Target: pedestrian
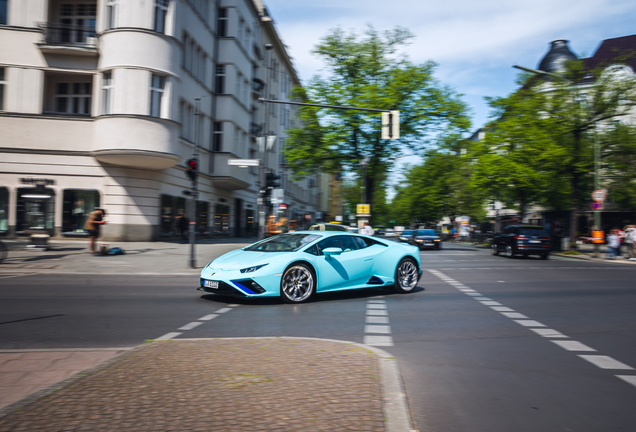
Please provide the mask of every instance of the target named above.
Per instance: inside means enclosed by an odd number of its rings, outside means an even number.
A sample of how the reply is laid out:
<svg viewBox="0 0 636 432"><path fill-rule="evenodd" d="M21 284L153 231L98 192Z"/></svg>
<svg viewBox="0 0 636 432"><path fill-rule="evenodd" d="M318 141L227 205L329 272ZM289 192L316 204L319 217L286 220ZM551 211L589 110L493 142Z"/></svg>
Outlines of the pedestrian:
<svg viewBox="0 0 636 432"><path fill-rule="evenodd" d="M100 232L100 228L102 225L108 223L103 219L106 215L106 211L100 208L96 208L93 212L90 213L88 218L85 223L84 228L89 235L89 248L91 254L97 254L95 248L95 244L96 240L99 236Z"/></svg>
<svg viewBox="0 0 636 432"><path fill-rule="evenodd" d="M183 213L179 213L177 217L177 229L178 229L182 244L187 242L187 237L189 225L189 221L187 217Z"/></svg>
<svg viewBox="0 0 636 432"><path fill-rule="evenodd" d="M623 255L621 251L622 250L622 246L624 242L625 238L625 232L619 228L615 228L616 235L618 236L619 241L619 245L617 251L617 255L618 257L622 257Z"/></svg>
<svg viewBox="0 0 636 432"><path fill-rule="evenodd" d="M612 229L607 237L606 255L606 259L615 259L620 245L620 240L617 234L615 229Z"/></svg>
<svg viewBox="0 0 636 432"><path fill-rule="evenodd" d="M276 235L280 233L280 231L277 225L276 221L276 217L274 214L270 214L268 217L266 225L266 237L271 237Z"/></svg>
<svg viewBox="0 0 636 432"><path fill-rule="evenodd" d="M287 223L288 219L284 217L283 217L279 220L278 225L278 231L281 233L287 233L289 230L288 224Z"/></svg>
<svg viewBox="0 0 636 432"><path fill-rule="evenodd" d="M625 243L627 247L629 254L629 259L636 262L636 225L627 225L625 228Z"/></svg>
<svg viewBox="0 0 636 432"><path fill-rule="evenodd" d="M369 222L364 222L363 226L359 233L363 235L373 236L375 231L373 229L370 225Z"/></svg>

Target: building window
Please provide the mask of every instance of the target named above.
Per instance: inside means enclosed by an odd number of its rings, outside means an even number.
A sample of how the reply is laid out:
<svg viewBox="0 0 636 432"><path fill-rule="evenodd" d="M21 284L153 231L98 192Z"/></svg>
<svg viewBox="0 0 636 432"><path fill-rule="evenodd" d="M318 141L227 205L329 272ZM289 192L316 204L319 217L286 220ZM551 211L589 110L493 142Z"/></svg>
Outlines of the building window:
<svg viewBox="0 0 636 432"><path fill-rule="evenodd" d="M60 14L62 18L60 19L59 42L74 44L89 44L88 38L96 38L95 30L96 16L96 4L84 3L79 4L60 4Z"/></svg>
<svg viewBox="0 0 636 432"><path fill-rule="evenodd" d="M106 6L106 19L105 28L106 30L111 29L117 28L117 0L108 0Z"/></svg>
<svg viewBox="0 0 636 432"><path fill-rule="evenodd" d="M5 78L5 68L0 68L0 111L4 110L4 91L6 83Z"/></svg>
<svg viewBox="0 0 636 432"><path fill-rule="evenodd" d="M55 192L49 188L44 189L44 193L37 191L36 193L36 188L18 188L17 193L16 230L19 234L29 230L48 231L52 236L54 226Z"/></svg>
<svg viewBox="0 0 636 432"><path fill-rule="evenodd" d="M92 85L89 81L84 83L56 83L56 90L54 111L62 114L85 115L91 115Z"/></svg>
<svg viewBox="0 0 636 432"><path fill-rule="evenodd" d="M160 33L165 33L166 18L168 12L169 0L155 0L155 11L154 30Z"/></svg>
<svg viewBox="0 0 636 432"><path fill-rule="evenodd" d="M8 9L8 0L0 0L0 24L5 25L8 23L8 13L7 15Z"/></svg>
<svg viewBox="0 0 636 432"><path fill-rule="evenodd" d="M163 194L160 196L161 204L161 236L167 236L176 234L178 230L177 223L177 216L185 214L186 208L186 202L184 197L175 197Z"/></svg>
<svg viewBox="0 0 636 432"><path fill-rule="evenodd" d="M217 152L221 152L222 150L222 145L223 127L222 122L214 122L213 140L212 147L212 151Z"/></svg>
<svg viewBox="0 0 636 432"><path fill-rule="evenodd" d="M91 212L100 206L100 199L99 192L95 190L69 189L64 189L63 195L62 231L64 235L87 234L84 226Z"/></svg>
<svg viewBox="0 0 636 432"><path fill-rule="evenodd" d="M235 95L237 99L240 99L241 95L241 94L242 74L239 72L237 72L235 86Z"/></svg>
<svg viewBox="0 0 636 432"><path fill-rule="evenodd" d="M227 14L227 8L220 8L218 9L217 20L217 34L219 37L223 37L227 36L227 23L228 19Z"/></svg>
<svg viewBox="0 0 636 432"><path fill-rule="evenodd" d="M7 187L0 187L0 235L5 235L8 231L8 220L9 198L9 193Z"/></svg>
<svg viewBox="0 0 636 432"><path fill-rule="evenodd" d="M164 91L165 81L165 77L160 75L152 74L151 85L150 115L154 117L161 117L161 106L162 98Z"/></svg>
<svg viewBox="0 0 636 432"><path fill-rule="evenodd" d="M196 201L196 222L195 229L198 234L205 235L209 235L209 203L206 201Z"/></svg>
<svg viewBox="0 0 636 432"><path fill-rule="evenodd" d="M223 94L224 92L225 76L225 65L217 65L215 71L215 90L214 88L215 93L219 94Z"/></svg>
<svg viewBox="0 0 636 432"><path fill-rule="evenodd" d="M102 80L102 115L112 114L112 107L113 87L112 72L104 72Z"/></svg>
<svg viewBox="0 0 636 432"><path fill-rule="evenodd" d="M229 206L221 204L215 204L214 229L214 236L230 236L230 228L229 224L230 210Z"/></svg>

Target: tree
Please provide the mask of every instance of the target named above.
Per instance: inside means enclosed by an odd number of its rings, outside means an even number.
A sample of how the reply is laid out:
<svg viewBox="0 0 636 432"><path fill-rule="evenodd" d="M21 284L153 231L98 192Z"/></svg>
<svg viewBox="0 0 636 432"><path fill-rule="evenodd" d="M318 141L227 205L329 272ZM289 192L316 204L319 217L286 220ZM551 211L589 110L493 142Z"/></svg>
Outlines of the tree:
<svg viewBox="0 0 636 432"><path fill-rule="evenodd" d="M381 33L369 27L362 38L353 33L348 34L338 28L330 31L313 50L327 65L327 76L315 76L305 88L295 88L293 94L298 101L319 104L400 111L400 140L381 140L381 114L363 111L308 107L299 108L300 126L290 130L284 151L287 162L297 179L318 172L360 172L360 162L365 156L370 158L365 178L366 194L374 211L377 195L376 191L382 182L382 174L388 171L396 159L406 151L420 152L436 137L443 134L459 136L470 127L466 106L455 92L437 82L433 77L435 63L414 64L398 51L412 38L411 33L401 27Z"/></svg>
<svg viewBox="0 0 636 432"><path fill-rule="evenodd" d="M520 77L521 88L506 98L493 99L490 104L494 109L494 131L487 141L489 157L481 157L480 170L484 173L493 171L493 183L483 182L490 191L499 190L522 207L537 200L550 208L566 207L570 212L569 235L572 240L577 236L577 215L584 202L582 198L592 191L594 167L594 147L595 134L602 143L615 128L611 124L625 119L636 104L636 79L634 75L614 67L589 70L583 60L575 60L568 63L565 74L546 79L524 74ZM507 182L511 190L505 189Z"/></svg>

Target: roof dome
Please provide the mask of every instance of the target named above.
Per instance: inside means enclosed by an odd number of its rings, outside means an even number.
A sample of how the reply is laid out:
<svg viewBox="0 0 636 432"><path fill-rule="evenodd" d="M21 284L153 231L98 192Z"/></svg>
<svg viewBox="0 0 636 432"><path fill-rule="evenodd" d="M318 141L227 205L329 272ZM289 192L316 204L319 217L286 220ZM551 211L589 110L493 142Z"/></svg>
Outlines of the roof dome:
<svg viewBox="0 0 636 432"><path fill-rule="evenodd" d="M562 39L551 42L551 47L548 53L544 56L539 65L538 69L546 72L555 73L561 73L565 72L565 63L570 60L574 60L578 58L568 47L568 41Z"/></svg>

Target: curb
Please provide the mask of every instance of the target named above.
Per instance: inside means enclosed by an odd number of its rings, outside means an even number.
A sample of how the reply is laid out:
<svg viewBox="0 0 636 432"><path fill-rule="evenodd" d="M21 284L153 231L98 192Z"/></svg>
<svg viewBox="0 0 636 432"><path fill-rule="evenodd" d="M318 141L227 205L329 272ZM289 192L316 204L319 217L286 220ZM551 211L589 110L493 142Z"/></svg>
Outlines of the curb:
<svg viewBox="0 0 636 432"><path fill-rule="evenodd" d="M397 360L386 351L366 345L350 341L304 337L280 337L247 337L225 338L190 338L176 339L180 341L225 340L283 339L296 339L332 342L357 346L374 354L378 359L384 403L383 408L386 432L415 432L412 417ZM0 409L0 419L7 415L80 380L86 376L100 372L123 358L143 349L148 346L148 342L132 348L121 348L125 351L101 363L54 384L39 390L15 402Z"/></svg>
<svg viewBox="0 0 636 432"><path fill-rule="evenodd" d="M636 262L628 260L607 260L602 258L598 258L592 257L586 254L576 255L567 255L559 253L555 254L550 254L557 257L568 258L587 261L599 262L615 264L636 264Z"/></svg>

